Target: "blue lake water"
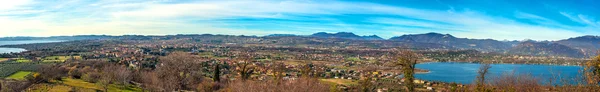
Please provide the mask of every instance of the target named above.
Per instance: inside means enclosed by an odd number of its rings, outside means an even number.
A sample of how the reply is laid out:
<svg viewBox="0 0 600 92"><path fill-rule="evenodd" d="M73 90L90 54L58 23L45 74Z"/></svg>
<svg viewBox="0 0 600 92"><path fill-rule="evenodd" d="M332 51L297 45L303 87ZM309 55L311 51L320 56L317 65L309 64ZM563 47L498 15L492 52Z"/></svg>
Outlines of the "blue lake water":
<svg viewBox="0 0 600 92"><path fill-rule="evenodd" d="M492 64L489 72L488 79L499 76L503 74L509 73L522 74L528 74L538 79L541 83L545 83L551 80L554 81L560 81L554 79L563 79L572 80L568 82L571 82L578 77L581 73L580 73L583 68L579 66L571 66L549 65L536 65L514 64ZM451 82L466 84L471 84L475 79L477 75L477 72L481 64L473 63L465 63L443 62L434 62L432 63L427 63L417 64L416 68L429 70L429 73L415 75L418 79L434 81ZM556 76L561 76L557 78Z"/></svg>
<svg viewBox="0 0 600 92"><path fill-rule="evenodd" d="M26 44L41 43L45 43L60 42L64 42L61 40L25 40L23 41L0 41L0 46L5 45L11 45ZM6 48L0 47L0 53L4 53L19 52L26 51L25 49L19 48Z"/></svg>

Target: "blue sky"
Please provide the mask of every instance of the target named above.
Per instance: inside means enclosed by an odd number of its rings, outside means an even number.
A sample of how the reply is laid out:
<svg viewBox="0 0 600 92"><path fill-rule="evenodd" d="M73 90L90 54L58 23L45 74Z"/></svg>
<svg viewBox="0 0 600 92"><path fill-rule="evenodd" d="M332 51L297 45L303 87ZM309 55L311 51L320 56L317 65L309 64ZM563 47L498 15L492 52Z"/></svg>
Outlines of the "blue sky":
<svg viewBox="0 0 600 92"><path fill-rule="evenodd" d="M585 35L600 35L600 1L596 0L347 0L343 1L323 0L287 0L283 1L275 0L208 0L204 1L188 0L52 0L33 1L29 0L0 0L0 37L15 36L46 36L100 34L115 35L137 34L142 35L191 34L202 34L206 33L215 34L247 35L292 34L306 35L318 32L353 32L359 35L377 35L386 38L408 34L416 34L434 32L454 35L459 37L483 39L514 40L532 39L537 40L556 40Z"/></svg>

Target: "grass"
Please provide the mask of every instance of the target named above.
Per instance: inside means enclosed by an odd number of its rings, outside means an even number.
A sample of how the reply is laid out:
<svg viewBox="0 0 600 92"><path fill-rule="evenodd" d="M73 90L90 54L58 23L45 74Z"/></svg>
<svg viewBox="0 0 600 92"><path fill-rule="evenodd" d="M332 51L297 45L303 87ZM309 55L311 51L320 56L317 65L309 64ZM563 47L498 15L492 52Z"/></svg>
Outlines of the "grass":
<svg viewBox="0 0 600 92"><path fill-rule="evenodd" d="M0 58L0 62L3 62L8 60L8 58Z"/></svg>
<svg viewBox="0 0 600 92"><path fill-rule="evenodd" d="M15 62L22 63L28 63L33 61L28 59L23 58L19 58L15 60Z"/></svg>
<svg viewBox="0 0 600 92"><path fill-rule="evenodd" d="M72 58L75 59L81 59L81 57L79 56L72 56L74 57L68 56L48 56L50 57L46 57L42 59L42 62L63 62L67 60Z"/></svg>
<svg viewBox="0 0 600 92"><path fill-rule="evenodd" d="M25 77L33 72L23 71L19 71L7 77L7 79L23 80L27 79Z"/></svg>
<svg viewBox="0 0 600 92"><path fill-rule="evenodd" d="M337 84L349 86L356 85L358 85L358 82L354 81L355 80L343 79L320 79L320 81L321 81L332 84Z"/></svg>
<svg viewBox="0 0 600 92"><path fill-rule="evenodd" d="M103 89L103 87L94 83L85 82L85 81L78 79L67 78L63 78L62 81L62 83L69 86L78 87L90 89Z"/></svg>
<svg viewBox="0 0 600 92"><path fill-rule="evenodd" d="M103 87L99 84L87 82L79 79L65 78L64 77L62 83L65 85L73 87L88 89L99 90L104 90L104 87ZM122 85L111 84L108 88L108 92L137 92L142 91L142 89L134 86L128 85Z"/></svg>

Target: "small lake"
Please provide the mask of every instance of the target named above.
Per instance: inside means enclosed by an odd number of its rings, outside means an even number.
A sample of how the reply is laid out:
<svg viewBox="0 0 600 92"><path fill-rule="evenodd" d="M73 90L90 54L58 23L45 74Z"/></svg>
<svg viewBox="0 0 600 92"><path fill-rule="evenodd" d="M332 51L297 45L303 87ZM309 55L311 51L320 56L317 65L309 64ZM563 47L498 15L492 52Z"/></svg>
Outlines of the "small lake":
<svg viewBox="0 0 600 92"><path fill-rule="evenodd" d="M510 73L521 74L527 74L531 75L540 80L541 84L547 82L555 76L560 76L560 79L567 79L572 80L576 78L581 74L580 72L583 68L579 66L571 66L549 65L537 65L515 64L491 64L487 79L491 79L492 77L499 76L503 74ZM429 73L420 74L416 74L415 77L419 79L425 80L447 82L454 82L464 84L472 84L476 78L478 69L482 64L472 63L466 63L444 62L433 62L431 63L427 63L417 64L416 68L429 70ZM557 79L552 81L558 81Z"/></svg>
<svg viewBox="0 0 600 92"><path fill-rule="evenodd" d="M42 43L46 43L59 42L63 42L63 40L24 40L22 41L0 41L0 46L5 45L12 45L25 44ZM0 53L4 53L19 52L26 51L25 49L19 48L6 48L0 47Z"/></svg>

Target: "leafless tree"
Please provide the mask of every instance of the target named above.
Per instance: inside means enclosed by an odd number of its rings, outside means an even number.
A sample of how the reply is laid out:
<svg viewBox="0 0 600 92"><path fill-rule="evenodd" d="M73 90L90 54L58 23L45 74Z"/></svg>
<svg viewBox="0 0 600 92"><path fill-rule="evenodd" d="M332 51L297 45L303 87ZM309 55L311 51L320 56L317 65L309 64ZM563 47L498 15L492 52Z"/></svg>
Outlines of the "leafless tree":
<svg viewBox="0 0 600 92"><path fill-rule="evenodd" d="M242 80L248 80L254 72L255 70L253 69L257 66L253 65L253 61L251 57L253 57L250 55L247 55L237 58L236 66L237 68L237 73L238 71L240 75Z"/></svg>
<svg viewBox="0 0 600 92"><path fill-rule="evenodd" d="M476 89L481 92L488 90L485 88L486 84L486 75L488 74L489 70L491 67L492 66L488 63L482 63L480 67L477 73L478 73L478 74L476 81Z"/></svg>
<svg viewBox="0 0 600 92"><path fill-rule="evenodd" d="M198 56L189 53L183 52L173 52L167 56L159 58L160 62L162 63L158 66L156 70L158 79L161 79L162 85L161 87L166 91L170 91L187 90L194 89L198 83L200 83L203 79L202 72L202 68L200 64L201 62L205 62Z"/></svg>

